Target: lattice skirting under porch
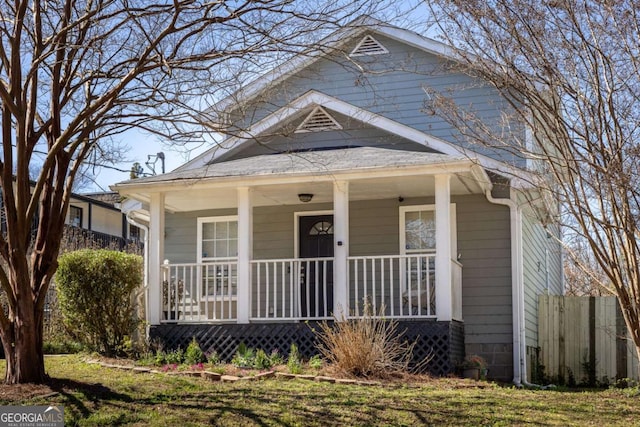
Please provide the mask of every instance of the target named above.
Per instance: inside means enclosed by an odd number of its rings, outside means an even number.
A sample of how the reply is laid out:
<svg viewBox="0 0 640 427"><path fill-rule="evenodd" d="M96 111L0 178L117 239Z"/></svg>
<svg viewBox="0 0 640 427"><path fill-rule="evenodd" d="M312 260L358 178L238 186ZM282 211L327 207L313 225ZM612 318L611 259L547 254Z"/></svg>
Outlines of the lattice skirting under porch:
<svg viewBox="0 0 640 427"><path fill-rule="evenodd" d="M205 352L216 351L223 360L230 361L241 342L248 347L262 349L269 354L276 349L286 357L292 342L297 345L302 356L307 358L317 354L315 330L319 329L316 322L305 322L307 323L237 324L209 325L205 324L164 324L150 327L150 339L162 341L165 349L185 348L194 337ZM456 363L464 358L464 325L460 321L440 322L429 320L425 321L399 321L397 331L404 331L403 338L416 342L413 354L413 364L419 364L426 357L431 355L431 361L425 365L423 370L439 376L446 375L454 371Z"/></svg>

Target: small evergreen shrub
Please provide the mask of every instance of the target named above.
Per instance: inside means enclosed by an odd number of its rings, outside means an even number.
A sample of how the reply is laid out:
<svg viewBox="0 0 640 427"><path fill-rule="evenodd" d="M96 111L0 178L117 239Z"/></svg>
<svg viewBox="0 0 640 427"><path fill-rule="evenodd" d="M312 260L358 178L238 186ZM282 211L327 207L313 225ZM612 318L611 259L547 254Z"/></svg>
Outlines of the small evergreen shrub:
<svg viewBox="0 0 640 427"><path fill-rule="evenodd" d="M134 333L139 321L135 316L134 292L142 283L142 257L117 251L85 249L64 254L59 259L59 266L55 276L56 288L65 327L75 340L94 351L111 356L123 354L128 349L127 338Z"/></svg>
<svg viewBox="0 0 640 427"><path fill-rule="evenodd" d="M194 336L192 340L186 350L184 355L185 363L192 365L197 365L195 364L203 363L207 361L207 359L204 353L201 349Z"/></svg>
<svg viewBox="0 0 640 427"><path fill-rule="evenodd" d="M316 355L312 356L308 363L310 368L311 368L317 371L321 369L323 365L323 361L320 355Z"/></svg>

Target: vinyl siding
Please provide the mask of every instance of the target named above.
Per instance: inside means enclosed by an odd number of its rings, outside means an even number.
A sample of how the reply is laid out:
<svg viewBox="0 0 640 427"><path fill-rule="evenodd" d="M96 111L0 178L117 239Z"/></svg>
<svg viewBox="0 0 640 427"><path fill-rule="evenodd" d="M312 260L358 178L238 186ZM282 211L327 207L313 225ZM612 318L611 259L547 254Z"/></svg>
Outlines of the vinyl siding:
<svg viewBox="0 0 640 427"><path fill-rule="evenodd" d="M501 129L502 112L510 108L496 90L459 72L451 71L443 59L415 48L385 37L375 37L390 50L389 54L352 58L359 66L339 56L319 60L301 71L267 90L236 112L237 127L241 129L263 118L310 90L316 90L359 107L384 116L439 138L470 147L467 143L461 142L458 134L445 120L428 112L428 98L423 89L424 85L449 97L459 105L470 109L488 125L496 129ZM476 145L471 148L479 153L524 166L524 161L517 159L503 149L493 149ZM345 49L350 51L361 38L350 40ZM516 136L521 140L523 133L519 131ZM290 124L287 129L291 130L295 127Z"/></svg>
<svg viewBox="0 0 640 427"><path fill-rule="evenodd" d="M553 236L553 234L558 235L558 228L554 226L549 228L549 236L534 212L530 207L524 206L522 218L523 248L524 304L525 314L526 342L527 346L538 347L538 298L540 294L563 295L561 246ZM524 196L520 197L524 202Z"/></svg>
<svg viewBox="0 0 640 427"><path fill-rule="evenodd" d="M485 358L489 364L489 377L506 381L512 379L513 367L512 280L510 230L510 212L508 207L489 203L482 195L464 197L466 202L457 204L458 248L463 269L463 317L465 324L465 350L467 354L477 354Z"/></svg>

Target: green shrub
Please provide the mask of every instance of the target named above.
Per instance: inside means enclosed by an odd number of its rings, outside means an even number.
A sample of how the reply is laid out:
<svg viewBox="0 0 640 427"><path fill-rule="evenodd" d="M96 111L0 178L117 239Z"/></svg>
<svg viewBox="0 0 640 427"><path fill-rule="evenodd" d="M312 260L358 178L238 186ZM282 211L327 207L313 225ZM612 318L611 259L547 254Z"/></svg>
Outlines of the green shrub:
<svg viewBox="0 0 640 427"><path fill-rule="evenodd" d="M284 359L281 353L276 349L274 350L273 350L269 357L270 359L271 366L275 366L284 364Z"/></svg>
<svg viewBox="0 0 640 427"><path fill-rule="evenodd" d="M213 366L217 365L221 363L221 361L220 357L216 351L215 350L206 354L207 363L212 366Z"/></svg>
<svg viewBox="0 0 640 427"><path fill-rule="evenodd" d="M315 370L319 370L321 369L323 365L323 361L320 355L315 355L309 359L308 363L311 368Z"/></svg>
<svg viewBox="0 0 640 427"><path fill-rule="evenodd" d="M302 363L297 345L292 343L291 346L287 362L287 368L291 374L300 374L302 371Z"/></svg>
<svg viewBox="0 0 640 427"><path fill-rule="evenodd" d="M156 366L161 366L165 364L166 362L166 355L164 351L160 350L158 350L155 354L154 361L153 359L153 364Z"/></svg>
<svg viewBox="0 0 640 427"><path fill-rule="evenodd" d="M237 367L242 368L252 368L254 364L255 356L254 350L252 348L248 348L244 343L240 343L236 352L232 359L231 363Z"/></svg>
<svg viewBox="0 0 640 427"><path fill-rule="evenodd" d="M133 294L142 281L142 257L112 250L95 250L85 249L64 254L59 259L59 265L55 278L58 297L65 327L76 340L90 349L106 355L117 355L127 349L127 337L133 334L139 322L134 316L135 308Z"/></svg>
<svg viewBox="0 0 640 427"><path fill-rule="evenodd" d="M199 363L203 363L207 361L207 359L204 353L201 349L194 336L192 340L186 350L184 355L185 363L190 365L194 365Z"/></svg>
<svg viewBox="0 0 640 427"><path fill-rule="evenodd" d="M262 349L258 349L256 353L253 365L256 369L267 369L271 367L272 366L271 361L269 357Z"/></svg>
<svg viewBox="0 0 640 427"><path fill-rule="evenodd" d="M172 351L166 352L164 357L166 365L167 364L172 364L179 365L184 363L185 362L184 351L179 346L176 350Z"/></svg>

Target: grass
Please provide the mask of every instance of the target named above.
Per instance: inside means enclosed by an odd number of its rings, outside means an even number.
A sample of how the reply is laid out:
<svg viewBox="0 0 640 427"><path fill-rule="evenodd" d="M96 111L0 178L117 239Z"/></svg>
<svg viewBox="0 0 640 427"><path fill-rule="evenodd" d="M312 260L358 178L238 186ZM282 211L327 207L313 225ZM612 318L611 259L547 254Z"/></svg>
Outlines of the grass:
<svg viewBox="0 0 640 427"><path fill-rule="evenodd" d="M453 425L558 425L567 426L640 425L640 411L637 389L627 390L556 391L522 390L494 385L479 389L471 382L453 379L441 379L415 384L390 383L382 386L359 386L276 379L233 383L214 383L203 379L159 374L139 374L87 364L77 355L46 357L47 370L52 379L48 386L0 386L0 405L65 405L65 426L166 425L197 426L202 425L241 426L322 426L343 425L366 426Z"/></svg>

